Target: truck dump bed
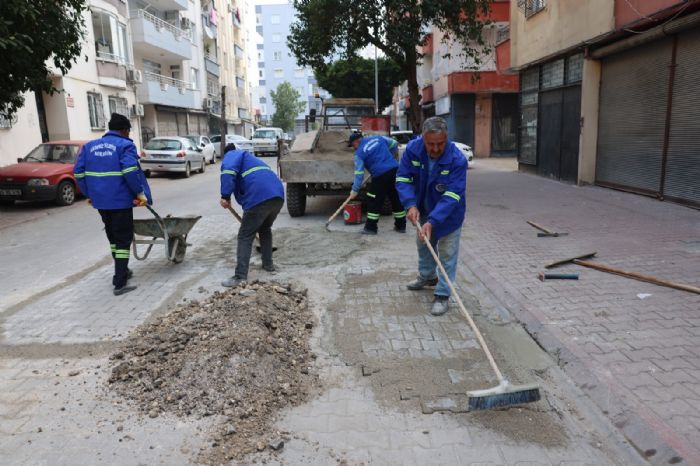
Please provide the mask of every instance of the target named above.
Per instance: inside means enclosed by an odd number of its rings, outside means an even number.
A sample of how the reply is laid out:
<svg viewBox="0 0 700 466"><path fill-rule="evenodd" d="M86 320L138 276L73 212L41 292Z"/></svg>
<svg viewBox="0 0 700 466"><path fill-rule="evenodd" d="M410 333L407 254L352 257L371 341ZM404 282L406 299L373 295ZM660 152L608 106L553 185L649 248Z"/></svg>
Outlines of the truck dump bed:
<svg viewBox="0 0 700 466"><path fill-rule="evenodd" d="M349 134L349 130L332 130L320 131L316 130L298 135L289 153L279 159L280 173L283 180L288 183L341 183L352 184L354 176L354 149L346 144Z"/></svg>

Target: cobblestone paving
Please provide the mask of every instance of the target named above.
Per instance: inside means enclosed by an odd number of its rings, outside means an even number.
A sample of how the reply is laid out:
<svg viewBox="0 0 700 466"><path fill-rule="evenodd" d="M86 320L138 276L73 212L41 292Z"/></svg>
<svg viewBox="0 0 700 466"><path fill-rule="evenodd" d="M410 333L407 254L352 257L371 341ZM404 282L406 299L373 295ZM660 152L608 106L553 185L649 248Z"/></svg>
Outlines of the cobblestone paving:
<svg viewBox="0 0 700 466"><path fill-rule="evenodd" d="M580 274L580 281L538 281L537 274L546 263L597 250L595 261L619 268L696 286L700 286L700 211L639 196L596 187L575 187L523 174L491 170L485 161L468 178L468 218L462 240L463 262L524 322L550 354L559 355L561 365L649 460L653 464L700 463L700 296L572 265L557 270ZM556 238L539 238L526 220L570 235Z"/></svg>

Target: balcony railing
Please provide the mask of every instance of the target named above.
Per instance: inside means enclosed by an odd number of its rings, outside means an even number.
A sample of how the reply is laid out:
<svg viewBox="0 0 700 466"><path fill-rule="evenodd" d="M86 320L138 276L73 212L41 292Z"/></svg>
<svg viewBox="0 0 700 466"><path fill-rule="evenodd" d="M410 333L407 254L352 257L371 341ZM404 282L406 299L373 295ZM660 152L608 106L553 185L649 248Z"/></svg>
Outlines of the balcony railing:
<svg viewBox="0 0 700 466"><path fill-rule="evenodd" d="M97 58L101 60L113 62L122 65L130 65L131 63L127 60L120 56L110 53L102 51L97 51Z"/></svg>
<svg viewBox="0 0 700 466"><path fill-rule="evenodd" d="M142 18L154 24L157 29L164 29L172 33L176 39L183 37L191 41L192 39L192 30L184 30L144 10L133 10L129 13L131 18Z"/></svg>
<svg viewBox="0 0 700 466"><path fill-rule="evenodd" d="M211 53L206 53L205 51L204 58L218 65L218 60L216 55Z"/></svg>
<svg viewBox="0 0 700 466"><path fill-rule="evenodd" d="M143 74L145 81L157 82L163 87L171 86L183 90L195 90L195 87L193 83L188 83L188 82L172 78L154 73L146 71Z"/></svg>

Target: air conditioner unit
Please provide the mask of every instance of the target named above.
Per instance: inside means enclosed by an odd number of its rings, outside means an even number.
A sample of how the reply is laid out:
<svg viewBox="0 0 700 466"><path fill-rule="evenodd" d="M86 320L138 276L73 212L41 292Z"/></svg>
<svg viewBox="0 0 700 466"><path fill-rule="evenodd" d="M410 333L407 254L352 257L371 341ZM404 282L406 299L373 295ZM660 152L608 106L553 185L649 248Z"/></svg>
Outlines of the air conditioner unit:
<svg viewBox="0 0 700 466"><path fill-rule="evenodd" d="M181 29L186 30L190 29L192 27L192 23L190 19L188 18L183 17L182 19L181 17Z"/></svg>
<svg viewBox="0 0 700 466"><path fill-rule="evenodd" d="M143 117L144 115L144 106L141 104L135 104L131 106L131 112L132 116L136 116Z"/></svg>
<svg viewBox="0 0 700 466"><path fill-rule="evenodd" d="M143 79L141 70L135 69L131 69L127 70L127 80L132 83L142 83Z"/></svg>
<svg viewBox="0 0 700 466"><path fill-rule="evenodd" d="M203 108L204 110L208 110L212 108L213 104L213 100L210 98L204 98L203 101Z"/></svg>

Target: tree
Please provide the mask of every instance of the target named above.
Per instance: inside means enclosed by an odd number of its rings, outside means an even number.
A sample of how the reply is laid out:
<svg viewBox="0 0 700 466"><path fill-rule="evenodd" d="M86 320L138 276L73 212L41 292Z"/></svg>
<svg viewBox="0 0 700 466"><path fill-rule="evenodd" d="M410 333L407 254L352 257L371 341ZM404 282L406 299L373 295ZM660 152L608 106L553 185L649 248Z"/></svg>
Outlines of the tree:
<svg viewBox="0 0 700 466"><path fill-rule="evenodd" d="M329 92L335 97L354 97L375 98L375 69L374 60L354 56L346 60L339 60L329 65L325 65L314 70L318 85ZM379 97L378 107L381 109L391 104L393 88L401 83L404 79L400 68L394 61L381 57L377 62Z"/></svg>
<svg viewBox="0 0 700 466"><path fill-rule="evenodd" d="M286 132L291 131L294 127L295 120L298 113L302 112L306 106L305 102L299 100L301 95L289 82L285 81L279 85L275 91L270 92L271 98L276 110L272 118L272 122L273 126L282 128Z"/></svg>
<svg viewBox="0 0 700 466"><path fill-rule="evenodd" d="M293 0L297 12L296 21L291 25L288 43L299 64L320 68L325 64L329 57L338 56L349 58L359 50L369 45L375 46L398 65L407 81L410 101L410 120L414 131L420 131L421 115L416 68L423 56L417 49L426 42L425 32L431 25L444 32L444 41L454 41L462 46L462 56L476 68L480 63L483 41L481 33L490 8L490 0L384 0L380 2L370 2L363 0Z"/></svg>
<svg viewBox="0 0 700 466"><path fill-rule="evenodd" d="M0 54L4 58L0 63L0 114L8 118L24 105L23 93L29 91L53 93L57 91L52 84L49 62L63 74L67 73L80 53L84 36L84 24L83 13L88 8L85 0L0 0Z"/></svg>

